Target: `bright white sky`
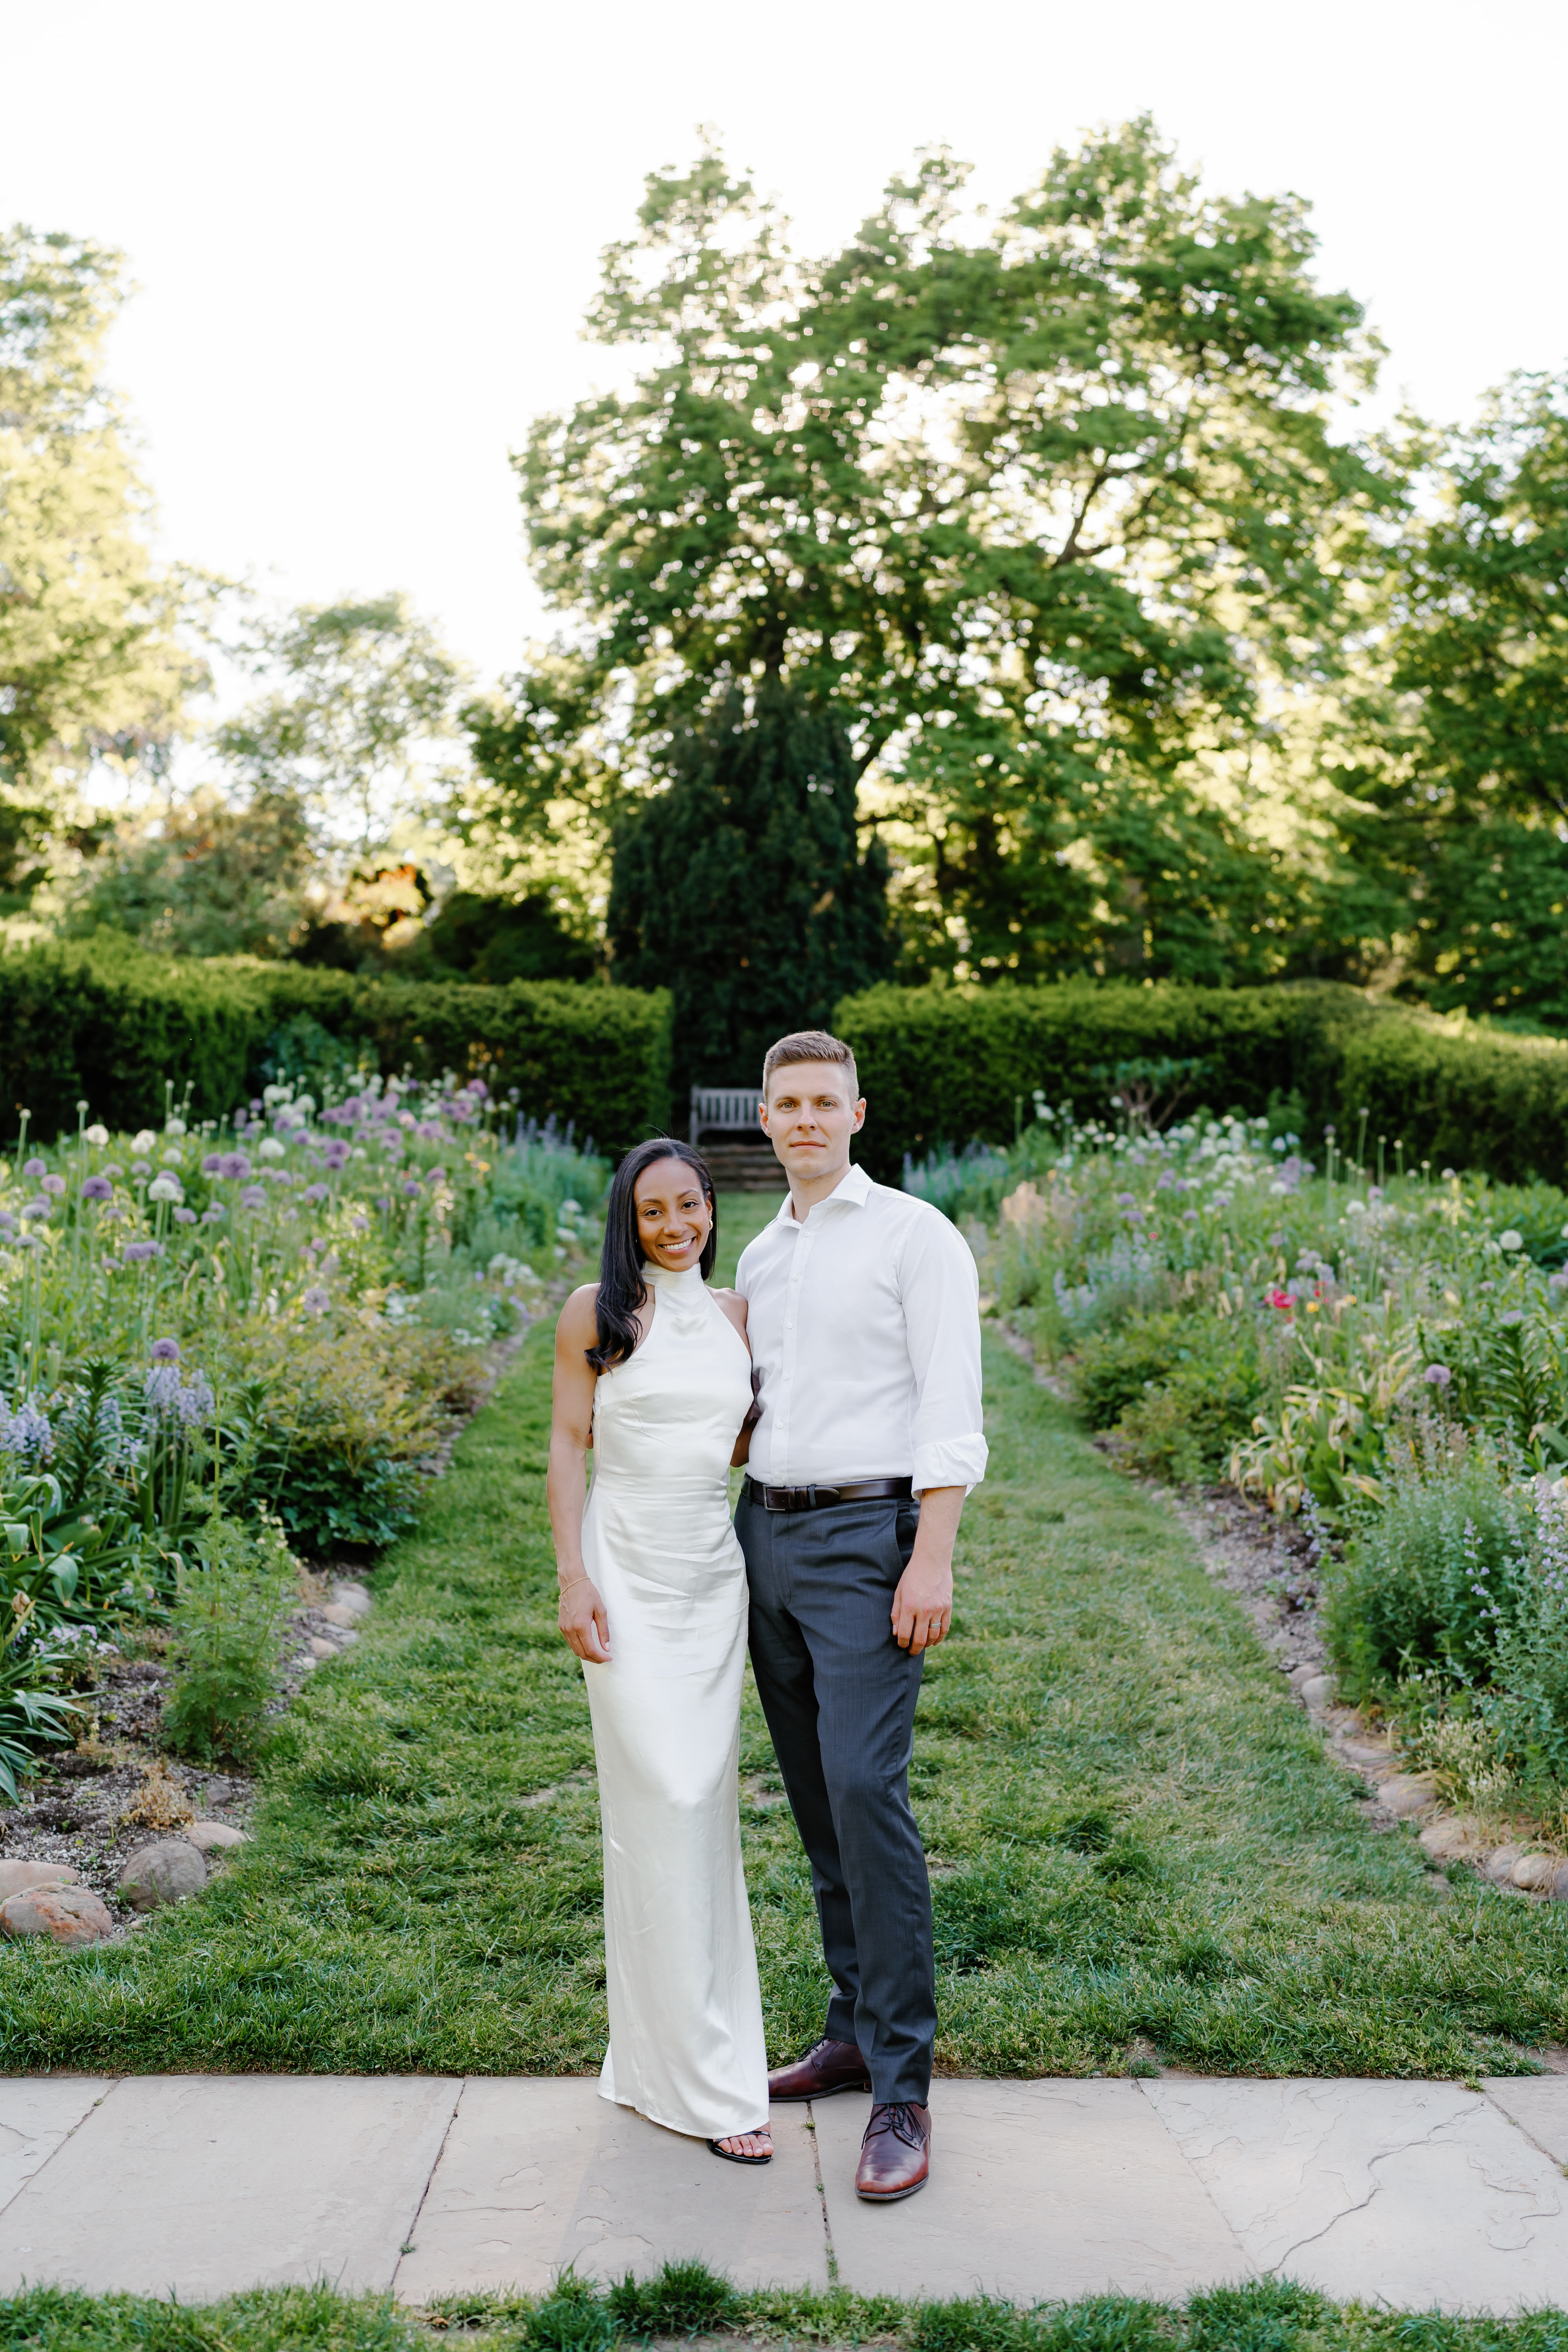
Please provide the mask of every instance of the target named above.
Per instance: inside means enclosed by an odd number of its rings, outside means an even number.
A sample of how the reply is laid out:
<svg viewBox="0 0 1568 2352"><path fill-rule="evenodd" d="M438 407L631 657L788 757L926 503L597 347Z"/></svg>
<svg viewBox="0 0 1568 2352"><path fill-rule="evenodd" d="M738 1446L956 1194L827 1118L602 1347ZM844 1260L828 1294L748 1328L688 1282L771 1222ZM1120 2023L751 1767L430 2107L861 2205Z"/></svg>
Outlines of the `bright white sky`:
<svg viewBox="0 0 1568 2352"><path fill-rule="evenodd" d="M793 215L805 250L826 249L851 229L919 145L942 140L977 165L980 194L1005 200L1082 127L1149 110L1216 192L1298 190L1314 204L1323 282L1354 291L1392 351L1384 383L1435 417L1460 417L1509 369L1568 363L1568 271L1563 267L1562 103L1568 79L1568 15L1559 0L1324 0L1310 8L1251 0L796 0L784 10L693 0L681 8L537 5L537 0L142 0L139 5L0 0L6 111L0 148L0 217L85 234L124 248L140 291L115 337L110 363L142 427L167 551L299 602L403 587L482 675L495 677L548 622L526 573L508 457L531 416L620 373L577 336L602 246L629 230L646 170L690 156L703 121Z"/></svg>

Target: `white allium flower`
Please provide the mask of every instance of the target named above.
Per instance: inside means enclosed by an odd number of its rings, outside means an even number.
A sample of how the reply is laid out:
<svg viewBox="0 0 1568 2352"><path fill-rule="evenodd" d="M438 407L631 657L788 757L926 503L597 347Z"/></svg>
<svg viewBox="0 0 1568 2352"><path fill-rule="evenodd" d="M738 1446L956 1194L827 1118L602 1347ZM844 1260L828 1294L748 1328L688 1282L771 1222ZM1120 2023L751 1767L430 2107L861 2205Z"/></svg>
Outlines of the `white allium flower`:
<svg viewBox="0 0 1568 2352"><path fill-rule="evenodd" d="M85 1139L94 1147L100 1148L109 1142L109 1130L100 1124L95 1124L85 1129Z"/></svg>
<svg viewBox="0 0 1568 2352"><path fill-rule="evenodd" d="M148 1199L155 1202L180 1202L183 1199L183 1191L177 1180L171 1171L165 1171L155 1178L148 1189Z"/></svg>
<svg viewBox="0 0 1568 2352"><path fill-rule="evenodd" d="M152 1130L144 1129L139 1131L132 1139L131 1149L133 1155L138 1156L150 1155L155 1146L156 1139Z"/></svg>
<svg viewBox="0 0 1568 2352"><path fill-rule="evenodd" d="M257 1147L259 1159L275 1161L286 1157L286 1146L275 1137L268 1137Z"/></svg>
<svg viewBox="0 0 1568 2352"><path fill-rule="evenodd" d="M1506 1252L1516 1252L1523 1246L1523 1237L1518 1231L1510 1228L1506 1230L1498 1236L1499 1248Z"/></svg>
<svg viewBox="0 0 1568 2352"><path fill-rule="evenodd" d="M175 1139L184 1136L187 1131L186 1123L177 1116L172 1116L165 1120L164 1132L166 1136Z"/></svg>

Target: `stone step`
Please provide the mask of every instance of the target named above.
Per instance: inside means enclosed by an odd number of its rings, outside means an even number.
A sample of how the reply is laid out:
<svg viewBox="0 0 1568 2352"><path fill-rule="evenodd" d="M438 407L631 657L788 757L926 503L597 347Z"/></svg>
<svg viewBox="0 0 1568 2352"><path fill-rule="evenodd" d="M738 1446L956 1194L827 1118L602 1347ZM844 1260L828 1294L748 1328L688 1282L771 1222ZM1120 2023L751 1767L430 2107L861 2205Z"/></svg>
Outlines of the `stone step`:
<svg viewBox="0 0 1568 2352"><path fill-rule="evenodd" d="M769 1147L731 1143L700 1147L717 1190L783 1193L787 1187L784 1171Z"/></svg>

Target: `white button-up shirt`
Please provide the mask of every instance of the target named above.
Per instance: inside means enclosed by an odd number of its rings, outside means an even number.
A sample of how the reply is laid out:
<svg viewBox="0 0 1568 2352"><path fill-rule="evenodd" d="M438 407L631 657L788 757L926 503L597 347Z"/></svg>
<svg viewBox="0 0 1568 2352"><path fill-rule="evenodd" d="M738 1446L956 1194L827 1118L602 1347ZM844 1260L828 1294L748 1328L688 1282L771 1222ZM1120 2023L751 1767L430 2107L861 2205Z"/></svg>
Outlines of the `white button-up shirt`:
<svg viewBox="0 0 1568 2352"><path fill-rule="evenodd" d="M758 1482L782 1486L828 1485L884 1476L911 1476L915 1489L977 1484L984 1475L988 1449L982 1430L982 1390L977 1268L955 1226L928 1202L874 1182L853 1166L835 1191L796 1223L791 1199L741 1256L736 1288L748 1304L748 1337L761 1377L761 1417L751 1435L749 1472Z"/></svg>

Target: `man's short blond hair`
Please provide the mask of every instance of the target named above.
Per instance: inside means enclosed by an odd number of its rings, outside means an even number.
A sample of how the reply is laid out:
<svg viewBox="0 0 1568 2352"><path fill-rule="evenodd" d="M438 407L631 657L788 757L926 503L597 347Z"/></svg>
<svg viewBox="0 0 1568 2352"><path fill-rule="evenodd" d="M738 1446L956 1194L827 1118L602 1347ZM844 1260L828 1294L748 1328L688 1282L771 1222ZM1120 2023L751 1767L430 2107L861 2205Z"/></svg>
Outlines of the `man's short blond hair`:
<svg viewBox="0 0 1568 2352"><path fill-rule="evenodd" d="M808 1063L835 1064L847 1069L852 1102L858 1098L858 1073L853 1051L847 1045L822 1030L810 1030L789 1034L777 1041L768 1051L764 1058L762 1092L765 1102L771 1077L778 1067Z"/></svg>

